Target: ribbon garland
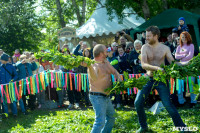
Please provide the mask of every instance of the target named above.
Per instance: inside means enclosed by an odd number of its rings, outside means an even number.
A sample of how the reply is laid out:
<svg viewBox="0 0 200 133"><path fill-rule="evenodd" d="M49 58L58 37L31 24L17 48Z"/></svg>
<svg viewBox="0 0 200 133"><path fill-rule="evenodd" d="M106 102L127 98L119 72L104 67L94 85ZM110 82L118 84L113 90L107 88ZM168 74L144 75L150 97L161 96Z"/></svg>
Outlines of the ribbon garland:
<svg viewBox="0 0 200 133"><path fill-rule="evenodd" d="M75 88L75 90L79 92L82 90L85 92L90 89L89 88L89 81L88 74L78 73L60 72L44 71L44 72L34 75L30 77L25 77L27 78L18 81L0 85L0 89L1 103L11 103L15 101L19 100L22 98L22 94L26 95L26 93L33 95L37 94L46 89L50 82L51 88L55 87L54 86L54 82L57 87L62 87L68 90L68 89L72 90L72 84L74 84ZM184 91L184 81L186 82L187 90L188 92L192 92L193 87L192 82L192 77L187 77L183 80L177 79L175 80L171 78L169 81L170 88L170 94L173 94L175 90L177 90L179 94ZM134 87L135 88L127 88L127 91L124 91L120 93L131 95L132 94L136 94L138 93L138 89ZM140 77L145 74L129 74L129 78L136 78L136 79ZM200 76L198 76L197 82L198 80L199 92L200 90ZM111 77L113 83L113 85L116 80L112 74ZM158 93L155 89L155 94L158 95ZM120 75L122 79L123 79L123 75Z"/></svg>

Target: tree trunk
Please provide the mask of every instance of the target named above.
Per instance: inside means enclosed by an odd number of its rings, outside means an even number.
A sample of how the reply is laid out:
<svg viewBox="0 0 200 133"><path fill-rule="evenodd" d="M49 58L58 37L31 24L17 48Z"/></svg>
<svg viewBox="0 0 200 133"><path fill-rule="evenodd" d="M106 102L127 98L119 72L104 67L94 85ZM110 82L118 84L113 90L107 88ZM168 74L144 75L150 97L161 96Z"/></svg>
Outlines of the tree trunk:
<svg viewBox="0 0 200 133"><path fill-rule="evenodd" d="M167 0L162 0L163 6L163 7L166 11L168 9L168 5Z"/></svg>
<svg viewBox="0 0 200 133"><path fill-rule="evenodd" d="M83 0L82 9L82 21L80 22L82 22L80 26L84 24L85 22L85 13L86 15L85 11L86 5L86 0Z"/></svg>
<svg viewBox="0 0 200 133"><path fill-rule="evenodd" d="M62 28L65 27L66 24L65 23L64 18L62 14L62 10L60 2L60 0L56 0L56 2L58 13L59 21Z"/></svg>
<svg viewBox="0 0 200 133"><path fill-rule="evenodd" d="M144 15L145 20L148 20L146 19L150 18L150 11L149 7L147 3L147 0L143 0L142 7L142 8Z"/></svg>
<svg viewBox="0 0 200 133"><path fill-rule="evenodd" d="M79 28L82 24L82 19L80 14L79 7L77 5L75 0L72 0L72 4L75 8L75 10L77 17L79 25Z"/></svg>

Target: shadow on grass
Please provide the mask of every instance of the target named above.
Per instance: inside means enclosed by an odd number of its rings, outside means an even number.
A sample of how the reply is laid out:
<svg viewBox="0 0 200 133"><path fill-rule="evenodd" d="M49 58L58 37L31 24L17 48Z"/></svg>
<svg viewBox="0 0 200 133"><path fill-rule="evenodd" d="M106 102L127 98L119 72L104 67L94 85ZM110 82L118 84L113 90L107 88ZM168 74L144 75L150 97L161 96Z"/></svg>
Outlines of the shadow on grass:
<svg viewBox="0 0 200 133"><path fill-rule="evenodd" d="M56 112L55 111L43 110L35 110L27 113L29 114L27 115L25 115L20 112L18 112L18 116L17 117L13 117L13 115L9 115L9 117L2 120L2 122L0 124L0 133L6 133L13 127L17 126L18 124L23 126L25 128L30 128L32 124L34 124L36 122L37 118L39 118L41 116L45 116L56 115Z"/></svg>

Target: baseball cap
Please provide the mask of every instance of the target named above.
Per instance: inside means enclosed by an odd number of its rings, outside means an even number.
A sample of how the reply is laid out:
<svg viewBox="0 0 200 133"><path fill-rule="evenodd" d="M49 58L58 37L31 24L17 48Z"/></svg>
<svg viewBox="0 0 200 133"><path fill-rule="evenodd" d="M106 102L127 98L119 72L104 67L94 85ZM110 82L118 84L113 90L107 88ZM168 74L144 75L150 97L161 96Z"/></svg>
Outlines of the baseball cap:
<svg viewBox="0 0 200 133"><path fill-rule="evenodd" d="M107 50L107 52L111 52L113 49L110 47L108 47Z"/></svg>

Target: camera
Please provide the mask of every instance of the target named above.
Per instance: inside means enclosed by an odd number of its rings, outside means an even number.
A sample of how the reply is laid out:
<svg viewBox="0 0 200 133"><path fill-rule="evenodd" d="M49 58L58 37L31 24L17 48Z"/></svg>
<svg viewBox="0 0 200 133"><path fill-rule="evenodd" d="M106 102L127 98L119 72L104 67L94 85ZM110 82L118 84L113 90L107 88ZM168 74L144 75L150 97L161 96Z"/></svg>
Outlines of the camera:
<svg viewBox="0 0 200 133"><path fill-rule="evenodd" d="M123 31L119 31L120 36L123 36L124 32Z"/></svg>

